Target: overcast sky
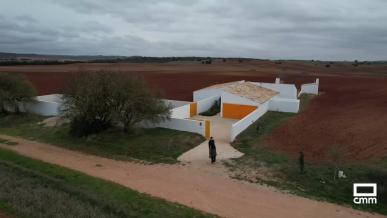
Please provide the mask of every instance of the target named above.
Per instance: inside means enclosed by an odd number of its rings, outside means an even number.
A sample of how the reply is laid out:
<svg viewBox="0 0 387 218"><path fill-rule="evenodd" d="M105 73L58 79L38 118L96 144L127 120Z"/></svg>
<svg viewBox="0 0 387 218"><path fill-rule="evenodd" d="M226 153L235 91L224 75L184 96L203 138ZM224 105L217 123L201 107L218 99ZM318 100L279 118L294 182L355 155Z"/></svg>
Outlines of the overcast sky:
<svg viewBox="0 0 387 218"><path fill-rule="evenodd" d="M217 0L71 0L0 0L0 52L39 53L45 54L110 55L176 56L204 56L245 57L280 59L366 60L387 59L387 0Z"/></svg>

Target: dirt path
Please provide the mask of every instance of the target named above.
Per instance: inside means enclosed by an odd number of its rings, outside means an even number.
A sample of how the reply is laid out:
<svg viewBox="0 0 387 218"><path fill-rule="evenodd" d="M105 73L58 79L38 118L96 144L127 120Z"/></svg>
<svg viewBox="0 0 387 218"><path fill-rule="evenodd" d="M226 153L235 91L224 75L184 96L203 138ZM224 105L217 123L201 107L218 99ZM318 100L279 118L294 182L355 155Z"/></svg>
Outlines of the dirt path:
<svg viewBox="0 0 387 218"><path fill-rule="evenodd" d="M380 215L375 215L328 203L315 201L283 193L271 188L232 180L220 175L216 175L181 165L144 165L114 160L85 154L41 143L0 135L0 137L19 143L15 146L0 145L0 147L13 150L23 155L50 163L59 165L80 171L89 175L112 181L133 189L174 202L178 202L184 205L224 217L263 217L267 218L290 217L312 217L316 218L355 217L384 217Z"/></svg>
<svg viewBox="0 0 387 218"><path fill-rule="evenodd" d="M229 159L234 158L239 158L244 154L233 148L230 144L230 133L232 124L238 121L233 119L224 119L219 117L219 115L213 116L201 116L197 115L190 119L207 120L211 120L211 135L214 139L216 144L217 150L217 160L220 161ZM179 156L177 160L190 164L190 166L194 166L199 167L206 170L212 170L207 168L212 168L209 163L209 159L208 140Z"/></svg>

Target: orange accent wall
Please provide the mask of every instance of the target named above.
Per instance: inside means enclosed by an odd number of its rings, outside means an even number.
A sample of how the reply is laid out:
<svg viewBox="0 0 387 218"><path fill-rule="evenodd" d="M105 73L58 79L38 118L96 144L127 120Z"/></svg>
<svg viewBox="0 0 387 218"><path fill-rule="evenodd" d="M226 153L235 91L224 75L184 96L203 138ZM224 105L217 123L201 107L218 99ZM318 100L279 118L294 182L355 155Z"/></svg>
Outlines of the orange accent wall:
<svg viewBox="0 0 387 218"><path fill-rule="evenodd" d="M195 116L197 113L197 103L195 102L196 103L191 103L190 106L190 117Z"/></svg>
<svg viewBox="0 0 387 218"><path fill-rule="evenodd" d="M209 120L206 120L205 123L205 137L208 138L211 136L211 124Z"/></svg>
<svg viewBox="0 0 387 218"><path fill-rule="evenodd" d="M223 117L226 118L237 119L241 119L246 116L250 113L257 109L257 107L256 106L244 105L235 104L223 103Z"/></svg>

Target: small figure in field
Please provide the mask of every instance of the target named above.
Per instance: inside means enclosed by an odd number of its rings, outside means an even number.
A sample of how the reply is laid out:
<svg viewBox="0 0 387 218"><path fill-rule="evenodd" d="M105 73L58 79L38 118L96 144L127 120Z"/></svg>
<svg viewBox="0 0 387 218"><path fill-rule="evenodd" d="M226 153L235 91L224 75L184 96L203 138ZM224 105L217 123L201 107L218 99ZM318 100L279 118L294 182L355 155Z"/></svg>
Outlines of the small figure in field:
<svg viewBox="0 0 387 218"><path fill-rule="evenodd" d="M213 138L214 137L210 137L209 144L208 142L209 148L209 156L211 160L212 165L214 162L215 164L216 158L216 154L217 156L215 142Z"/></svg>
<svg viewBox="0 0 387 218"><path fill-rule="evenodd" d="M299 153L299 160L300 172L303 173L304 171L304 155L302 151L300 152Z"/></svg>

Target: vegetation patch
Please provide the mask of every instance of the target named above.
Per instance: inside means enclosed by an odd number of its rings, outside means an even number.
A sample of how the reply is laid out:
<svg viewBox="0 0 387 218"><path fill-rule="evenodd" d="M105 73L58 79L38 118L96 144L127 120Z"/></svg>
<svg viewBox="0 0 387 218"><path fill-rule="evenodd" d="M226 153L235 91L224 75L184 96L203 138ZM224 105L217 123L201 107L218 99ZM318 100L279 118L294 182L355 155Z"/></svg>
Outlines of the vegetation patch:
<svg viewBox="0 0 387 218"><path fill-rule="evenodd" d="M151 163L177 163L177 157L204 141L203 137L197 134L162 128L138 129L130 134L127 134L117 129L111 129L104 132L83 137L74 137L69 134L69 125L65 124L61 126L51 127L46 127L38 123L43 119L43 117L27 114L22 115L16 115L0 116L0 133L48 143L70 149L92 154L120 160L142 160Z"/></svg>
<svg viewBox="0 0 387 218"><path fill-rule="evenodd" d="M213 116L219 113L220 113L221 107L221 99L218 100L214 102L214 103L207 111L200 113L200 115L205 116Z"/></svg>
<svg viewBox="0 0 387 218"><path fill-rule="evenodd" d="M23 76L19 74L13 73L4 73L0 72L0 114L9 113L11 112L18 113L20 112L21 102L26 103L34 101L35 94L36 92L34 88L30 82Z"/></svg>
<svg viewBox="0 0 387 218"><path fill-rule="evenodd" d="M16 216L25 217L210 217L212 216L181 205L172 203L137 192L116 184L99 179L74 171L18 155L13 152L0 149L0 196L0 208L12 211Z"/></svg>
<svg viewBox="0 0 387 218"><path fill-rule="evenodd" d="M299 96L300 104L300 109L299 111L301 112L305 110L309 104L310 102L313 98L314 96L315 98L315 95L309 94L302 94Z"/></svg>
<svg viewBox="0 0 387 218"><path fill-rule="evenodd" d="M350 206L359 209L383 214L387 214L387 160L373 163L345 164L336 165L338 163L313 164L305 163L305 171L301 174L299 163L296 157L268 149L265 145L264 137L275 128L296 114L273 112L268 112L264 116L238 136L231 145L246 155L227 163L233 177L239 179L257 183L270 185L299 195L312 198ZM374 205L357 205L352 203L353 199L352 187L354 182L373 183L378 183L378 204ZM344 171L346 178L337 178L336 174L338 169ZM256 128L258 124L260 128Z"/></svg>
<svg viewBox="0 0 387 218"><path fill-rule="evenodd" d="M170 108L161 100L160 96L150 89L143 78L133 75L114 72L105 72L101 71L90 73L80 73L73 76L64 90L63 97L63 104L61 108L62 115L70 120L70 134L79 137L90 135L105 131L114 126L122 125L124 132L128 133L132 132L139 123L144 122L157 123L165 120L170 117Z"/></svg>

